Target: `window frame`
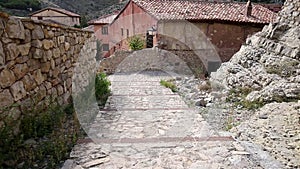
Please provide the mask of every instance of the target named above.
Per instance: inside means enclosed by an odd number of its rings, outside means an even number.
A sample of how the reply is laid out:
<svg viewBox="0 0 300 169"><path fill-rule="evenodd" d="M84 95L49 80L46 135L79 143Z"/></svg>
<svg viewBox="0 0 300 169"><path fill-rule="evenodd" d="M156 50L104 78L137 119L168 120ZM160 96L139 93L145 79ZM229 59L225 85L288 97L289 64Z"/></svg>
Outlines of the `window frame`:
<svg viewBox="0 0 300 169"><path fill-rule="evenodd" d="M106 51L105 52L109 51L109 44L102 44L102 51Z"/></svg>
<svg viewBox="0 0 300 169"><path fill-rule="evenodd" d="M103 26L102 29L102 35L108 35L109 34L108 30L108 26Z"/></svg>

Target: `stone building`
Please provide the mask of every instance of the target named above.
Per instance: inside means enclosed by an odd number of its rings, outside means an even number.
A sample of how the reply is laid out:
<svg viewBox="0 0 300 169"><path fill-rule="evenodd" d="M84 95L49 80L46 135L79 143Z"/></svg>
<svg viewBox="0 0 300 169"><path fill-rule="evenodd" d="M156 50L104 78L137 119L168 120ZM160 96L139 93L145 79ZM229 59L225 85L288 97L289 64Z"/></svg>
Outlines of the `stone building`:
<svg viewBox="0 0 300 169"><path fill-rule="evenodd" d="M80 25L80 15L74 13L66 10L64 9L50 7L46 7L48 8L45 8L30 14L30 18L34 20L42 20L57 23L69 26Z"/></svg>

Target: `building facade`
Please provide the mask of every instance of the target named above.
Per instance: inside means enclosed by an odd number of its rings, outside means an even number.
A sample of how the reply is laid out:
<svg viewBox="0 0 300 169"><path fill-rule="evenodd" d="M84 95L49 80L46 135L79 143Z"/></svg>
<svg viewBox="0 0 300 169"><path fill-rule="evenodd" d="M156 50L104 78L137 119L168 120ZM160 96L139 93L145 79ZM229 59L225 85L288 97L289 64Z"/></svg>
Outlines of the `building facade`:
<svg viewBox="0 0 300 169"><path fill-rule="evenodd" d="M188 1L170 0L166 1L156 0L130 0L120 12L114 18L112 22L106 25L109 33L105 41L109 41L110 52L105 56L108 56L117 50L128 50L128 38L139 35L147 41L150 34L150 39L153 40L152 46L156 46L168 50L212 50L216 51L218 56L222 62L228 61L234 53L238 51L248 36L261 30L263 26L275 21L277 14L259 4L228 2L216 2ZM199 40L197 43L189 42L194 38ZM189 32L186 28L189 27ZM103 38L99 36L97 38ZM153 36L153 31L155 32Z"/></svg>
<svg viewBox="0 0 300 169"><path fill-rule="evenodd" d="M65 25L70 26L80 25L80 15L74 13L66 10L64 9L48 7L49 8L45 8L30 14L30 18L34 20L42 20L57 23Z"/></svg>

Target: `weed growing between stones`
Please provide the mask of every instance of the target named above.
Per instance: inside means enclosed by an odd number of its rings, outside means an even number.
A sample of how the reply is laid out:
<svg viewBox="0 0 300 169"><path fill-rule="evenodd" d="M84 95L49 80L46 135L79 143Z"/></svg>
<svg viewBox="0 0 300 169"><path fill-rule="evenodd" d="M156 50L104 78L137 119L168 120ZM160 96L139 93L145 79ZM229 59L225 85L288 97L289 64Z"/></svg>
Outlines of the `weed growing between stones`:
<svg viewBox="0 0 300 169"><path fill-rule="evenodd" d="M262 107L266 104L264 101L258 100L254 101L250 101L246 100L246 96L253 91L253 89L248 87L243 87L245 88L234 88L229 91L229 95L226 99L227 102L232 103L233 103L235 107L240 107L244 108L248 110L253 110L258 109Z"/></svg>
<svg viewBox="0 0 300 169"><path fill-rule="evenodd" d="M226 98L226 102L230 103L234 103L233 104L235 107L244 108L248 110L255 110L260 108L269 103L275 102L279 103L286 102L297 102L300 98L300 94L295 97L291 98L284 97L280 96L275 96L271 99L273 100L265 101L263 99L259 99L252 101L250 101L246 99L247 95L253 91L253 89L246 87L244 88L231 89L229 92L229 96Z"/></svg>
<svg viewBox="0 0 300 169"><path fill-rule="evenodd" d="M299 62L297 61L289 61L291 62L286 61L281 63L280 63L276 65L270 65L272 66L265 67L267 73L272 74L276 74L282 77L290 77L296 74L297 73L296 68L298 65L299 67Z"/></svg>
<svg viewBox="0 0 300 169"><path fill-rule="evenodd" d="M14 129L16 121L11 121L10 123L6 123L0 130L0 168L7 169L14 168L56 168L64 159L68 157L71 150L77 139L80 134L80 127L72 105L60 105L55 101L47 103L47 109L39 105L31 105L31 108L24 111L25 116L20 121L20 128L18 133L14 135Z"/></svg>
<svg viewBox="0 0 300 169"><path fill-rule="evenodd" d="M173 80L166 80L168 81L164 80L161 80L160 83L161 85L172 90L172 92L177 92L178 90L176 86L172 81Z"/></svg>

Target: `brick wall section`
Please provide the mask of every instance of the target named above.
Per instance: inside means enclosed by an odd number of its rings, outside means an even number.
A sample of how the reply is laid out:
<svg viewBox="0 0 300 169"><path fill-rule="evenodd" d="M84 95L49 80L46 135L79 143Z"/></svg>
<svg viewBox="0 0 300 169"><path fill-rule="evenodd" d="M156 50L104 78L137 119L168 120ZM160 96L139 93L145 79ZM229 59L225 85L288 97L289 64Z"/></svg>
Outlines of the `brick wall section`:
<svg viewBox="0 0 300 169"><path fill-rule="evenodd" d="M33 98L35 102L42 103L47 97L58 98L60 103L65 103L69 101L72 90L72 79L74 66L79 57L85 57L91 61L95 59L96 47L94 38L92 32L84 31L69 27L64 27L56 25L44 23L27 19L19 19L7 16L6 14L0 13L0 127L6 117L12 117L15 121L24 115L24 105L30 106ZM6 107L13 105L18 105L10 111L1 111ZM81 50L85 45L91 45L89 49ZM91 63L84 66L89 70Z"/></svg>

